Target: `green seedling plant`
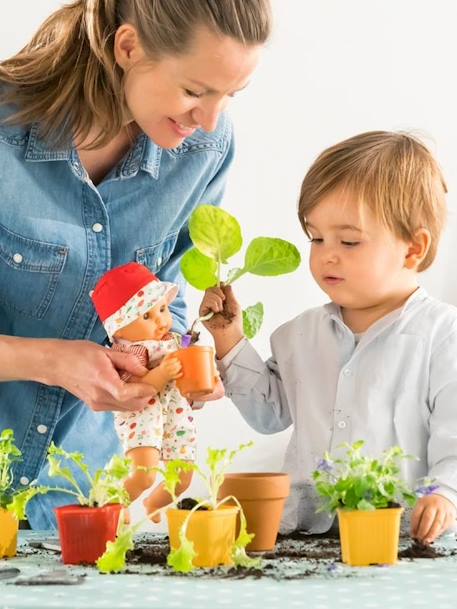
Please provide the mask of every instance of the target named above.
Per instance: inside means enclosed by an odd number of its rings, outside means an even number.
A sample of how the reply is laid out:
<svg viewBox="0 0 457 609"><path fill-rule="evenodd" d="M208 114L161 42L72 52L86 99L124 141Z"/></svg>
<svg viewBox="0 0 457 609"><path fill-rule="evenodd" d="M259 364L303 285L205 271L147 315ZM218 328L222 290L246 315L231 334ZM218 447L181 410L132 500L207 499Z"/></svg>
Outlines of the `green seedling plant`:
<svg viewBox="0 0 457 609"><path fill-rule="evenodd" d="M208 491L208 497L199 500L189 513L180 528L179 535L180 546L170 551L166 563L177 572L188 573L194 569L193 560L196 554L193 542L187 538L187 531L192 514L202 506L213 510L218 509L227 502L234 502L240 510L240 530L232 549L232 558L235 566L241 566L249 568L261 566L261 560L252 558L247 555L245 549L248 543L253 539L254 535L247 532L247 523L241 506L236 498L232 496L225 497L218 501L217 496L227 470L234 459L239 453L252 446L252 442L240 445L236 450L208 448L206 463L208 467L208 473L203 472L197 464L179 460L168 461L164 468L154 468L164 477L164 484L172 499L169 505L163 507L148 516L148 518L158 513L177 506L178 500L176 493L180 473L184 471L194 471L203 481ZM125 569L125 560L126 552L134 547L134 534L139 531L146 519L133 526L123 522L119 530L117 538L114 542L108 542L106 551L97 562L98 569L104 573L112 573L119 572Z"/></svg>
<svg viewBox="0 0 457 609"><path fill-rule="evenodd" d="M129 496L124 487L124 482L130 472L130 460L117 455L113 456L106 466L98 470L92 476L81 452L68 452L52 443L48 451L49 477L63 478L70 484L71 489L54 487L49 490L57 490L74 496L80 505L90 507L101 507L108 504L118 503L127 506L130 502ZM72 463L81 470L87 479L90 491L86 495L80 487L68 463Z"/></svg>
<svg viewBox="0 0 457 609"><path fill-rule="evenodd" d="M313 473L316 490L322 501L322 505L318 511L325 511L333 513L338 509L371 511L377 509L393 507L406 503L410 507L414 506L417 500L417 495L406 483L401 476L400 464L402 460L416 458L407 454L399 446L394 446L383 452L379 459L363 456L361 452L365 442L360 440L351 444L346 443L341 446L346 449L344 457L334 458L326 452L324 458L319 461L317 468ZM422 494L426 494L437 487L427 486Z"/></svg>
<svg viewBox="0 0 457 609"><path fill-rule="evenodd" d="M26 516L25 511L28 503L35 495L46 493L48 489L44 487L34 486L32 484L26 488L19 491L13 490L13 483L14 479L12 471L14 463L22 460L22 453L15 444L14 433L12 429L4 429L0 435L0 508L7 510L15 516L17 520L23 520Z"/></svg>
<svg viewBox="0 0 457 609"><path fill-rule="evenodd" d="M243 267L230 269L223 277L223 267L231 257L240 251L243 243L241 228L236 218L227 212L211 205L200 205L191 215L189 221L189 234L194 246L181 259L181 270L186 280L196 289L205 290L212 287L232 284L247 273L263 276L274 276L292 272L297 269L301 261L300 253L292 243L279 238L259 237L252 240L246 249ZM243 329L246 336L251 339L258 331L263 321L264 308L262 302L258 303L243 310ZM192 326L192 330L196 322L208 320L214 313L210 313L203 318L199 318Z"/></svg>
<svg viewBox="0 0 457 609"><path fill-rule="evenodd" d="M22 457L21 452L14 444L14 432L10 429L4 429L0 436L0 507L6 509L15 515L18 520L25 519L27 503L36 495L51 492L62 492L74 496L80 505L92 507L100 507L109 503L120 503L126 506L130 502L128 494L125 490L123 484L129 472L130 461L115 455L104 468L99 470L92 476L82 454L77 452L70 453L52 443L48 451L49 475L67 480L72 488L36 486L32 483L29 487L20 491L14 491L12 487L13 482L12 465ZM82 491L71 469L65 465L65 461L73 463L83 471L88 480L90 490L88 496Z"/></svg>

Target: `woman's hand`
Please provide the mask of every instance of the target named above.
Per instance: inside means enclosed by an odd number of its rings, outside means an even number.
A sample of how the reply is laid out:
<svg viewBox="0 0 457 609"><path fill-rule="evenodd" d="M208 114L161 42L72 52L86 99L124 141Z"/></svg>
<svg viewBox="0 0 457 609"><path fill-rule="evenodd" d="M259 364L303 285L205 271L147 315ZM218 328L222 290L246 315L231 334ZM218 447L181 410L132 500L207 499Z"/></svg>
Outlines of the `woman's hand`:
<svg viewBox="0 0 457 609"><path fill-rule="evenodd" d="M40 361L34 380L64 388L87 404L93 411L134 411L146 407L150 399L156 396L155 388L144 383L126 383L121 380L117 370L124 370L139 378L147 373L147 369L139 363L137 358L133 355L112 350L88 341L50 340L34 341L33 349L41 349L34 361Z"/></svg>
<svg viewBox="0 0 457 609"><path fill-rule="evenodd" d="M220 359L230 351L243 337L243 321L241 308L233 293L232 286L223 286L207 289L200 306L199 315L204 316L211 312L215 315L203 324L212 335L214 339L217 357Z"/></svg>
<svg viewBox="0 0 457 609"><path fill-rule="evenodd" d="M457 514L456 508L452 502L439 494L433 494L420 498L413 511L411 521L411 537L427 544L431 543L455 523Z"/></svg>

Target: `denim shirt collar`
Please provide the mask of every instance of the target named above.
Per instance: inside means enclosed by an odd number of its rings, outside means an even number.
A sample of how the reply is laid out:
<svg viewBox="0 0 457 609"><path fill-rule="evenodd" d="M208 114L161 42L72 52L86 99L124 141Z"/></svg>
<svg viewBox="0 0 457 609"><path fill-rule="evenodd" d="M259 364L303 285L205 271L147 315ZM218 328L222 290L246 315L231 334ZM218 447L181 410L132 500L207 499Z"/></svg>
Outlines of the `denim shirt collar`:
<svg viewBox="0 0 457 609"><path fill-rule="evenodd" d="M141 168L142 169L158 180L162 149L143 133L138 136L134 145L126 156L121 162L120 169L120 178L129 178L135 176ZM74 146L66 148L59 148L51 147L50 144L40 137L38 123L34 123L31 127L27 147L25 153L25 160L33 162L52 161L70 161L78 174L83 177L84 171L80 164L77 152Z"/></svg>

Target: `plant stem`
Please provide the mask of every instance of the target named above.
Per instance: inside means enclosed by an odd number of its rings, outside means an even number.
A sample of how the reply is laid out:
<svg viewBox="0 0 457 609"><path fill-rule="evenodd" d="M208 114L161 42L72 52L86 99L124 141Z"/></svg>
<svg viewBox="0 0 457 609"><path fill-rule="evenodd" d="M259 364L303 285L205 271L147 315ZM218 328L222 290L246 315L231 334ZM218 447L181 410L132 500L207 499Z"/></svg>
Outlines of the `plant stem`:
<svg viewBox="0 0 457 609"><path fill-rule="evenodd" d="M192 324L190 330L191 334L193 333L194 329L194 327L198 324L196 323L207 321L213 317L214 316L214 312L212 311L205 315L197 318Z"/></svg>

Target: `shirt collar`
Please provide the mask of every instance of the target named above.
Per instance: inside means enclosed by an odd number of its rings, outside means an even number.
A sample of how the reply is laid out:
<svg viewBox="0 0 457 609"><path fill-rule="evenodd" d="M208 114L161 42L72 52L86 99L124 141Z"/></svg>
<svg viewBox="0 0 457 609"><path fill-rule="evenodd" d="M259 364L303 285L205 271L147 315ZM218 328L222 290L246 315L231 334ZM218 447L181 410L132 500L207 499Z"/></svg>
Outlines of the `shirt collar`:
<svg viewBox="0 0 457 609"><path fill-rule="evenodd" d="M159 177L159 172L162 149L143 133L138 136L134 145L128 154L121 163L120 170L120 174L121 178L127 178L132 177L138 173L139 169L146 171L156 179ZM60 148L53 147L44 139L40 136L38 123L34 123L31 127L27 146L25 153L25 160L33 162L71 160L74 162L77 155L74 147Z"/></svg>
<svg viewBox="0 0 457 609"><path fill-rule="evenodd" d="M423 300L428 297L426 290L422 287L418 287L405 302L402 306L392 311L377 321L365 332L364 336L374 332L377 334L383 329L390 325L395 321L400 318L409 310L413 307L415 303ZM348 330L348 329L343 320L340 306L333 302L328 302L324 307L330 320L342 327Z"/></svg>

